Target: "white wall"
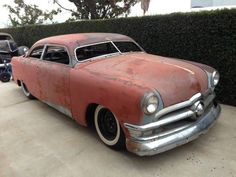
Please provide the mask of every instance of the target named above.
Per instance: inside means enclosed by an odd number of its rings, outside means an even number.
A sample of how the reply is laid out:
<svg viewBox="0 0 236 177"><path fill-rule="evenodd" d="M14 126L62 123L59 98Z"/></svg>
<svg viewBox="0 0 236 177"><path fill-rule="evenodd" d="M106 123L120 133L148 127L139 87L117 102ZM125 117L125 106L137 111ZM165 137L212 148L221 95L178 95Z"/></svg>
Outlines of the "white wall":
<svg viewBox="0 0 236 177"><path fill-rule="evenodd" d="M236 5L236 0L213 0L213 6L227 6Z"/></svg>
<svg viewBox="0 0 236 177"><path fill-rule="evenodd" d="M192 0L191 3L191 7L201 6L203 7L207 7L222 6L231 6L236 5L236 0Z"/></svg>
<svg viewBox="0 0 236 177"><path fill-rule="evenodd" d="M191 2L191 6L192 8L195 7L209 7L213 5L213 0L192 0Z"/></svg>
<svg viewBox="0 0 236 177"><path fill-rule="evenodd" d="M185 12L190 10L191 6L191 0L151 0L149 9L147 13L145 14L148 15L165 14L169 13L178 12ZM143 12L141 8L141 3L137 3L131 10L131 12L130 16L140 16L144 13Z"/></svg>

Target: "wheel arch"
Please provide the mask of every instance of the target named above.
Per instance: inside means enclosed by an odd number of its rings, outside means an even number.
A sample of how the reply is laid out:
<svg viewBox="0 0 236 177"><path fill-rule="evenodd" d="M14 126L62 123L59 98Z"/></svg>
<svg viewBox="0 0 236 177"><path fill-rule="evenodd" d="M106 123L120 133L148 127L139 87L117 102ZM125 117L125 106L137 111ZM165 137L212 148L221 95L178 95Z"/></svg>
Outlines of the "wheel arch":
<svg viewBox="0 0 236 177"><path fill-rule="evenodd" d="M91 104L87 104L89 105L87 106L85 115L86 123L87 126L90 127L94 128L94 117L95 111L97 107L99 104L95 103L89 103Z"/></svg>
<svg viewBox="0 0 236 177"><path fill-rule="evenodd" d="M121 126L121 123L119 117L116 116L116 113L109 105L96 103L89 103L86 108L85 117L86 121L86 125L89 127L93 127L93 129L95 125L94 124L94 118L96 109L99 105L103 106L108 109L115 115L118 120Z"/></svg>
<svg viewBox="0 0 236 177"><path fill-rule="evenodd" d="M17 79L17 84L20 88L21 84L21 81Z"/></svg>

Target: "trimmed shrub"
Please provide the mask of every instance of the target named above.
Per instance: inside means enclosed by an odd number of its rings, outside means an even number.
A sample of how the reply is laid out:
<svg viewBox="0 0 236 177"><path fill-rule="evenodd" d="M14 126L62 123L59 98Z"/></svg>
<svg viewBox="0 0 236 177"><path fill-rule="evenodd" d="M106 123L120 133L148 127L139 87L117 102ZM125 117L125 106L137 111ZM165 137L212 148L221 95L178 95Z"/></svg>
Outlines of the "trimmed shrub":
<svg viewBox="0 0 236 177"><path fill-rule="evenodd" d="M30 46L38 40L45 37L62 34L89 32L109 32L125 34L133 38L149 53L165 56L185 59L207 64L217 69L221 75L221 81L216 91L217 93L218 99L221 103L230 104L236 106L236 21L236 9L226 9L222 10L188 13L177 13L166 15L151 16L128 18L123 18L107 20L94 20L66 23L49 25L33 26L29 26L18 28L14 28L2 29L1 31L11 33L19 45L25 45Z"/></svg>

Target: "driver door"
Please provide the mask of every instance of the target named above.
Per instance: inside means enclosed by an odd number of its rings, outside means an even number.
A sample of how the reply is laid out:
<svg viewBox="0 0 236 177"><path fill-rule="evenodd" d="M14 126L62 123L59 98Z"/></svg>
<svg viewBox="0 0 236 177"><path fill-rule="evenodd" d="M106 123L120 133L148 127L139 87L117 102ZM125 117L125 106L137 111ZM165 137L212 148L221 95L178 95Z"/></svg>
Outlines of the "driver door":
<svg viewBox="0 0 236 177"><path fill-rule="evenodd" d="M41 59L44 49L44 45L40 45L35 47L28 56L24 57L21 58L22 62L21 78L27 86L31 94L40 99L44 99L40 96L43 96L39 93L41 93L40 81L40 77L39 68L40 67L42 62Z"/></svg>
<svg viewBox="0 0 236 177"><path fill-rule="evenodd" d="M70 72L71 68L70 63L70 58L67 50L66 47L62 46L52 45L47 45L45 49L44 55L43 55L40 67L39 66L40 79L39 81L41 89L41 95L43 95L44 99L43 101L45 102L56 109L71 117L71 113L70 90Z"/></svg>

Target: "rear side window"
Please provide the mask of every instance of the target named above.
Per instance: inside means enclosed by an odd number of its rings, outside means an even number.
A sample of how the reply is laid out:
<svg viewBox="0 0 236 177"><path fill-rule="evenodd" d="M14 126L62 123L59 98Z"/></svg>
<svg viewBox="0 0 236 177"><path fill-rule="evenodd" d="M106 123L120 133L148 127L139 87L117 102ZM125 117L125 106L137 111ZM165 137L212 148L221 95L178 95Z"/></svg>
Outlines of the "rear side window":
<svg viewBox="0 0 236 177"><path fill-rule="evenodd" d="M68 65L70 62L68 53L65 47L61 46L48 46L46 49L43 59L44 60L53 62L58 63L64 64Z"/></svg>
<svg viewBox="0 0 236 177"><path fill-rule="evenodd" d="M86 60L87 59L96 57L109 54L115 53L119 52L117 50L112 43L108 42L109 43L104 43L100 44L92 45L80 48L77 49L76 52L77 59L80 61Z"/></svg>
<svg viewBox="0 0 236 177"><path fill-rule="evenodd" d="M40 59L42 55L44 47L45 46L39 46L35 48L34 48L30 55L29 54L30 57Z"/></svg>

